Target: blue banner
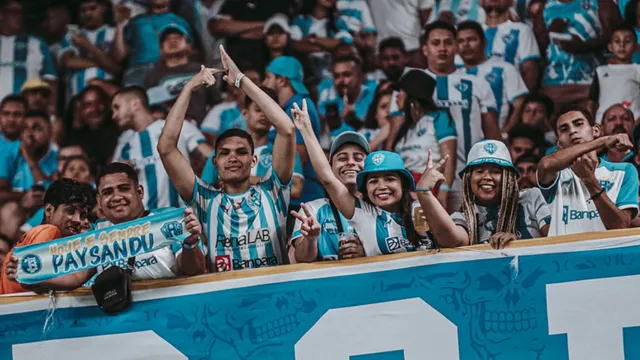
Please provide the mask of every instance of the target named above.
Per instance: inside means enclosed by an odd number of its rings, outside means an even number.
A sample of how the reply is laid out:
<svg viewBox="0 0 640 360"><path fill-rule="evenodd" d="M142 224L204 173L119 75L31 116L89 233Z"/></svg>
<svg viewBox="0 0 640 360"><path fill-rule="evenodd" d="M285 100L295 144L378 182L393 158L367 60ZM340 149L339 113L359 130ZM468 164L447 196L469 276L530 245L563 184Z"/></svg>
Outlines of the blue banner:
<svg viewBox="0 0 640 360"><path fill-rule="evenodd" d="M186 280L174 280L178 286L149 289L134 292L134 303L128 311L116 316L105 316L89 296L58 296L53 314L49 313L48 329L43 330L50 298L0 298L0 359L18 360L56 357L64 360L164 358L179 359L257 359L304 360L329 359L355 360L474 359L609 359L640 359L640 250L640 235L619 238L508 249L501 252L476 248L456 252L412 254L344 263L334 262L315 265L295 265L272 269L247 270L236 274L213 274Z"/></svg>
<svg viewBox="0 0 640 360"><path fill-rule="evenodd" d="M142 254L151 252L174 243L183 241L188 234L183 229L183 209L175 209L166 211L128 222L74 236L62 238L47 242L15 248L13 255L18 258L18 265L17 279L20 283L33 284L64 275L112 263Z"/></svg>

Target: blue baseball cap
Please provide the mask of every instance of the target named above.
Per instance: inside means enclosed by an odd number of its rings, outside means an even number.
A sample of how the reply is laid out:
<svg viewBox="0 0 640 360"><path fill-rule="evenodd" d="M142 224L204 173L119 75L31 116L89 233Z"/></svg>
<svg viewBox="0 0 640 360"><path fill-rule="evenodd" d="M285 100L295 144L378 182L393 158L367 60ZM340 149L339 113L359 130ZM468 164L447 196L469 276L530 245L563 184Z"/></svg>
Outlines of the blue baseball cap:
<svg viewBox="0 0 640 360"><path fill-rule="evenodd" d="M191 43L191 39L189 31L184 27L176 23L170 23L166 25L165 25L159 29L158 34L158 39L161 43L164 40L165 36L168 32L179 33L183 35Z"/></svg>
<svg viewBox="0 0 640 360"><path fill-rule="evenodd" d="M281 56L271 61L266 70L266 71L289 79L293 88L298 94L307 95L310 93L303 83L304 77L303 69L301 63L293 57L289 56Z"/></svg>
<svg viewBox="0 0 640 360"><path fill-rule="evenodd" d="M405 169L403 160L398 153L386 151L376 151L371 153L365 158L363 171L359 172L356 179L357 187L360 192L365 192L364 188L368 175L381 172L398 172L400 176L405 178L409 182L410 190L415 190L415 181L411 173Z"/></svg>
<svg viewBox="0 0 640 360"><path fill-rule="evenodd" d="M511 168L519 177L520 175L518 171L513 165L509 151L505 144L503 142L494 140L482 140L473 145L469 152L467 159L467 163L463 169L459 173L461 179L465 171L472 166L489 163L504 167Z"/></svg>

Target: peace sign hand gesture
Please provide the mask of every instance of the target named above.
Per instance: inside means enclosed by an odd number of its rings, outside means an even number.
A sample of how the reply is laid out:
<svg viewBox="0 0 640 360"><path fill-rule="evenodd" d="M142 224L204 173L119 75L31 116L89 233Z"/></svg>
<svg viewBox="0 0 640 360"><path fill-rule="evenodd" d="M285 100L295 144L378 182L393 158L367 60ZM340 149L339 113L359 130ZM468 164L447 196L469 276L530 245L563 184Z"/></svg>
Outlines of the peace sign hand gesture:
<svg viewBox="0 0 640 360"><path fill-rule="evenodd" d="M307 206L303 203L301 203L301 209L303 210L304 214L297 212L292 210L291 213L295 218L301 221L301 225L300 232L308 239L316 242L320 234L321 228L319 223L316 218L312 215Z"/></svg>
<svg viewBox="0 0 640 360"><path fill-rule="evenodd" d="M422 188L432 189L437 186L444 181L445 181L445 177L442 171L443 168L448 159L448 155L446 156L433 166L432 155L432 151L428 149L427 166L424 172L418 182L417 187Z"/></svg>
<svg viewBox="0 0 640 360"><path fill-rule="evenodd" d="M313 131L310 118L308 111L306 99L303 99L302 104L302 109L295 103L293 104L294 108L291 110L293 118L294 124L298 130L303 131L308 130Z"/></svg>

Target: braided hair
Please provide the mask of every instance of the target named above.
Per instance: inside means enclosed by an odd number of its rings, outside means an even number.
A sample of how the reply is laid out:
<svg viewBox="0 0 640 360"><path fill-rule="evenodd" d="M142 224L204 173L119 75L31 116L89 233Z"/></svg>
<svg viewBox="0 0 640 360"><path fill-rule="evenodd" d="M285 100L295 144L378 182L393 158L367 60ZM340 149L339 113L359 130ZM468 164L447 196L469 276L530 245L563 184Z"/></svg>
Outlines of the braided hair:
<svg viewBox="0 0 640 360"><path fill-rule="evenodd" d="M495 232L503 232L515 234L516 221L519 203L519 190L516 173L510 169L505 167L502 169L501 194L498 221ZM471 182L471 170L467 170L463 175L462 184L462 195L463 201L461 207L461 211L467 220L469 234L470 244L474 245L479 243L478 235L477 220L474 201L475 197L472 191Z"/></svg>

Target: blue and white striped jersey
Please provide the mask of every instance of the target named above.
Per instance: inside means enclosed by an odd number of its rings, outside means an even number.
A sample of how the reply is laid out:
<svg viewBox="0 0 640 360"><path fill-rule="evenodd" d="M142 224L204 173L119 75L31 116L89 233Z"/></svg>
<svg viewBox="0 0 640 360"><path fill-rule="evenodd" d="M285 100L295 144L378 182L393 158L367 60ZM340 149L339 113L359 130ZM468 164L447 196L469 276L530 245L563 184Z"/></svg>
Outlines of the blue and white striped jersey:
<svg viewBox="0 0 640 360"><path fill-rule="evenodd" d="M223 102L214 106L206 115L200 126L202 132L219 135L225 131L234 128L238 128L246 131L246 121L242 116L241 111L238 106L237 102L233 102Z"/></svg>
<svg viewBox="0 0 640 360"><path fill-rule="evenodd" d="M35 77L40 77L46 79L56 79L56 73L54 63L49 49L46 43L39 38L23 34L11 36L0 36L0 80L0 99L12 94L20 94L22 86L27 79Z"/></svg>
<svg viewBox="0 0 640 360"><path fill-rule="evenodd" d="M193 195L190 205L195 203L196 212L209 242L210 258L215 270L219 272L280 265L286 263L286 246L287 242L286 225L287 211L290 198L291 181L284 186L276 175L271 169L258 184L251 186L246 193L233 195L225 193L222 189L215 188L196 177Z"/></svg>
<svg viewBox="0 0 640 360"><path fill-rule="evenodd" d="M298 41L308 36L314 35L320 38L330 38L339 39L346 43L350 44L353 43L353 38L349 31L337 29L337 32L328 31L328 18L321 19L317 19L310 15L298 15L292 20L291 29L291 39Z"/></svg>
<svg viewBox="0 0 640 360"><path fill-rule="evenodd" d="M505 125L508 119L509 111L509 104L519 97L527 95L529 92L519 72L512 64L493 58L473 68L461 68L456 71L478 76L484 78L489 83L494 96L496 100L499 122L501 128Z"/></svg>
<svg viewBox="0 0 640 360"><path fill-rule="evenodd" d="M0 179L9 180L12 190L17 191L25 191L32 187L35 183L34 179L29 166L25 159L21 156L20 149L21 141L16 141L7 143L2 146L2 151L0 151ZM58 160L58 150L56 146L50 145L49 151L45 155L39 162L39 166L46 176L52 176L57 170Z"/></svg>
<svg viewBox="0 0 640 360"><path fill-rule="evenodd" d="M588 85L592 83L595 68L601 64L600 56L594 53L580 54L571 54L566 52L558 45L551 42L547 49L547 65L544 75L544 85L549 86L556 85L577 84ZM548 28L555 19L568 19L567 33L576 36L583 41L587 41L599 37L602 32L598 10L598 0L577 0L570 2L564 2L557 0L551 0L546 3L543 14L545 26Z"/></svg>
<svg viewBox="0 0 640 360"><path fill-rule="evenodd" d="M546 188L540 187L543 195L550 206L552 218L548 236L554 236L607 230L593 201L589 200L591 196L583 182L570 167L559 172L557 177L553 184ZM638 172L632 163L613 163L600 158L598 166L595 170L595 176L600 185L604 189L606 194L619 209L633 209L632 220L638 215Z"/></svg>
<svg viewBox="0 0 640 360"><path fill-rule="evenodd" d="M540 52L532 28L528 25L524 23L507 20L506 22L501 24L496 27L489 27L485 26L485 32L486 42L485 51L487 58L494 58L505 61L514 65L519 70L522 63L528 60L536 59L540 59Z"/></svg>
<svg viewBox="0 0 640 360"><path fill-rule="evenodd" d="M433 248L433 243L426 238L422 239L422 244L417 248L407 239L406 230L401 217L370 204L360 199L356 199L356 204L353 218L349 220L354 229L358 235L363 245L366 256L375 256L385 254L407 252L419 250L424 250Z"/></svg>
<svg viewBox="0 0 640 360"><path fill-rule="evenodd" d="M114 77L99 67L93 67L82 70L71 72L68 77L67 91L69 98L81 92L87 85L88 81L95 78L99 79L108 80ZM102 50L106 53L110 54L112 50L115 36L115 28L106 25L94 30L81 29L80 34L84 35L94 45ZM71 34L67 33L62 40L61 45L60 55L61 60L64 54L70 51L77 56L84 58L88 57L87 52L74 46L71 40Z"/></svg>
<svg viewBox="0 0 640 360"><path fill-rule="evenodd" d="M118 141L113 158L113 162L132 161L139 177L139 181L144 189L143 201L147 210L169 207L180 207L184 205L170 179L162 163L156 147L165 122L164 120L157 120L140 132L128 131L122 134ZM189 160L189 154L195 150L199 144L205 142L204 136L191 122L184 122L178 142L178 150Z"/></svg>
<svg viewBox="0 0 640 360"><path fill-rule="evenodd" d="M318 110L322 116L326 116L326 106L329 104L338 104L338 115L342 112L344 105L343 95L338 93L335 88L333 80L324 80L319 86ZM369 108L373 101L378 83L375 80L367 79L361 87L360 95L355 103L355 112L356 116L360 121L364 121Z"/></svg>
<svg viewBox="0 0 640 360"><path fill-rule="evenodd" d="M440 15L443 12L449 11L453 13L454 17L454 25L466 20L471 20L479 22L481 24L485 24L486 15L484 10L480 5L480 1L474 0L440 0L435 2L435 7L430 16L429 22L436 20Z"/></svg>
<svg viewBox="0 0 640 360"><path fill-rule="evenodd" d="M321 226L321 231L318 240L318 260L338 260L339 254L338 233L339 233L337 221L340 221L342 228L344 232L355 232L351 224L342 214L338 212L339 220L335 219L330 203L329 198L321 198L305 204ZM303 236L300 231L301 225L301 221L296 219L293 232L291 236L292 243L297 239Z"/></svg>
<svg viewBox="0 0 640 360"><path fill-rule="evenodd" d="M336 7L338 12L337 25L338 29L347 31L352 34L365 33L375 33L376 30L369 6L366 0L337 0Z"/></svg>

